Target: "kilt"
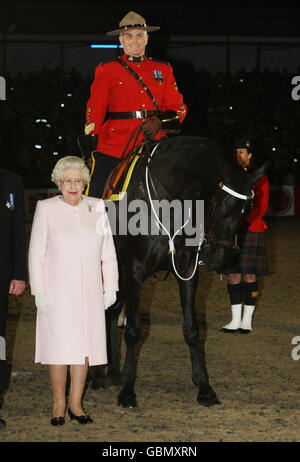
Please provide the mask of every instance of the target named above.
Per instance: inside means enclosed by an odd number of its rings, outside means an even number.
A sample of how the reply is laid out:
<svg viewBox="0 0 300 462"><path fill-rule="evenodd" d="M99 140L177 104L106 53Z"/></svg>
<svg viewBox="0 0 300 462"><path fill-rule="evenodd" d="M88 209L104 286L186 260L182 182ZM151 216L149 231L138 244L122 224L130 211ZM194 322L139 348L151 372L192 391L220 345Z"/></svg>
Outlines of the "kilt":
<svg viewBox="0 0 300 462"><path fill-rule="evenodd" d="M239 274L254 274L258 276L268 275L268 268L265 249L264 238L264 233L258 232L253 232L247 229L246 233L240 234L238 236L238 245L240 248L240 255L239 260L236 266L226 271L226 274L236 273Z"/></svg>

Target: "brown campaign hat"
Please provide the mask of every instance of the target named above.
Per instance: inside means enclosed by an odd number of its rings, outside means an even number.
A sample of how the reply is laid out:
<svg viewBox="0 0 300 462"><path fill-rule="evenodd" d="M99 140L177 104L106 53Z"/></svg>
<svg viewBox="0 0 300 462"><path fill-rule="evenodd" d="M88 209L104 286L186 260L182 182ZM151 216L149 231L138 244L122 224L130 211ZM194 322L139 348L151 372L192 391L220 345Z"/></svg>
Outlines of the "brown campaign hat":
<svg viewBox="0 0 300 462"><path fill-rule="evenodd" d="M154 26L147 26L144 18L138 14L132 11L128 12L119 23L119 29L107 32L107 35L119 35L122 31L135 28L140 28L148 32L150 32L155 31L160 29L160 27Z"/></svg>

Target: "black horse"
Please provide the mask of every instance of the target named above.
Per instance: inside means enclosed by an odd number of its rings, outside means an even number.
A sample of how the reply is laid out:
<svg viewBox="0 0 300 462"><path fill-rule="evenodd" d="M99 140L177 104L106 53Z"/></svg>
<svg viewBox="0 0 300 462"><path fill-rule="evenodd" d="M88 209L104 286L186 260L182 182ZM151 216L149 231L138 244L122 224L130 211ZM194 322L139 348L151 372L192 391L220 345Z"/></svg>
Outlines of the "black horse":
<svg viewBox="0 0 300 462"><path fill-rule="evenodd" d="M142 285L146 278L159 271L165 270L173 273L178 282L184 319L183 334L190 351L192 366L192 379L198 390L197 400L201 404L207 406L220 403L209 383L198 341L198 327L194 308L195 296L198 279L198 257L209 269L221 272L234 263L238 253L233 243L235 234L242 219L244 211L252 196L251 186L265 173L263 168L249 175L231 159L227 159L221 147L213 140L195 137L177 136L162 139L152 151L151 157L142 156L137 163L127 193L128 215L125 220L128 224L134 213L129 211L129 204L138 199L149 206L144 213L149 219L147 232L120 234L117 229L115 240L120 270L120 289L117 302L106 311L109 364L104 378L102 366L94 368L92 388L122 383L122 388L118 396L118 404L127 407L137 406L134 389L135 377L135 347L141 336L141 318L139 307ZM186 226L172 239L177 230L173 219L169 231L161 220L161 225L152 226L157 232L151 233L151 224L154 220L153 199L174 201L178 204L192 204L189 217L197 228L195 217L199 208L204 200L205 229L202 238L199 229L195 230L195 237L193 245L187 245ZM117 321L125 301L127 322L124 333L126 348L126 356L121 375L119 367L118 334ZM120 211L122 200L117 205L116 212ZM123 220L117 215L117 226ZM183 220L189 221L186 213Z"/></svg>

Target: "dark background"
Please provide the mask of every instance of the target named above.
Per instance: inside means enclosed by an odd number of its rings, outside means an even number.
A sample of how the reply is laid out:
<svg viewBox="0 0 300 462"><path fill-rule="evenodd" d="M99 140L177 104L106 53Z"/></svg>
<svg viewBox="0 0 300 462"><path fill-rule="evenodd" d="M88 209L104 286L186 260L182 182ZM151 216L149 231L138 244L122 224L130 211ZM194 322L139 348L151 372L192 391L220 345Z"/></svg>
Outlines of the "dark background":
<svg viewBox="0 0 300 462"><path fill-rule="evenodd" d="M130 2L91 0L83 1L65 0L37 1L7 0L0 2L2 31L6 28L19 33L42 34L69 34L104 33L115 28L119 21L129 10L133 10L145 17L148 24L159 25L161 29L161 35L177 34L188 35L195 35L195 31L204 35L223 35L298 36L300 24L299 9L299 1L251 1L247 0L231 1L224 0L216 1L202 0L196 3L188 1L134 1Z"/></svg>
<svg viewBox="0 0 300 462"><path fill-rule="evenodd" d="M4 43L10 43L21 34L24 43L37 34L42 44L45 33L49 38L63 37L67 41L70 35L95 37L103 43L116 43L115 39L104 35L107 31L117 28L119 20L131 9L146 17L147 24L160 26L161 30L152 34L147 52L152 56L170 61L180 90L188 107L188 114L183 126L183 134L217 138L227 151L231 151L234 138L248 135L253 142L258 163L269 157L272 161L269 175L272 184L300 183L300 153L299 130L300 101L293 101L291 79L300 73L299 63L293 63L294 70L282 68L278 61L278 69L260 69L259 55L251 68L231 70L229 61L226 68L213 72L195 67L197 56L187 54L186 59L169 59L167 45L170 37L177 36L177 46L194 37L232 37L239 36L251 40L256 37L271 37L278 41L278 48L290 50L293 45L300 54L300 45L286 44L286 39L300 38L300 7L298 2L202 1L198 3L157 1L146 2L68 1L24 2L18 1L0 1L0 44L3 48L0 74L6 78L7 101L0 101L0 144L1 166L12 169L22 174L26 188L52 186L49 179L52 168L60 156L79 153L75 138L83 132L86 103L93 78L94 67L87 76L75 67L66 71L62 64L53 68L42 65L34 71L30 70L30 63L37 57L30 53L30 46L27 47L24 68L15 75L7 65Z"/></svg>

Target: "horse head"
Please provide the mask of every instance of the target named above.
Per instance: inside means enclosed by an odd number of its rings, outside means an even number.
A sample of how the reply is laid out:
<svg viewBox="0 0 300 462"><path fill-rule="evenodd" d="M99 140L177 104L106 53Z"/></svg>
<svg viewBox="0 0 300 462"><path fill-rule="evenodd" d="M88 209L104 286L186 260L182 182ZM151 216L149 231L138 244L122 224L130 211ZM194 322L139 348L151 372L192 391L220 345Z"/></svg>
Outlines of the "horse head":
<svg viewBox="0 0 300 462"><path fill-rule="evenodd" d="M230 169L229 173L225 174L220 182L216 191L210 203L207 217L205 221L205 238L201 248L202 252L202 258L208 269L223 272L236 264L239 256L239 249L234 243L235 236L240 226L249 213L251 200L254 196L252 185L256 183L265 173L269 163L265 162L258 170L250 174L246 172L239 166Z"/></svg>

